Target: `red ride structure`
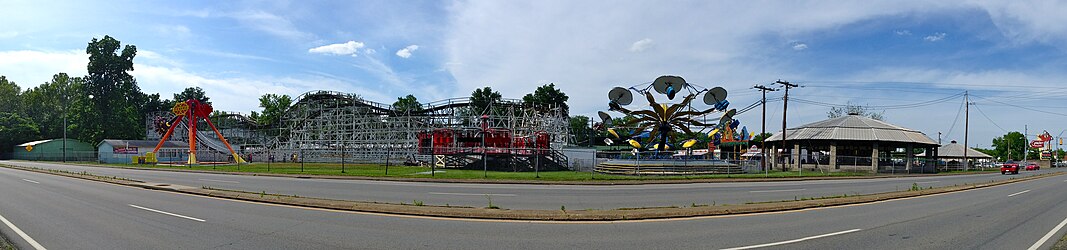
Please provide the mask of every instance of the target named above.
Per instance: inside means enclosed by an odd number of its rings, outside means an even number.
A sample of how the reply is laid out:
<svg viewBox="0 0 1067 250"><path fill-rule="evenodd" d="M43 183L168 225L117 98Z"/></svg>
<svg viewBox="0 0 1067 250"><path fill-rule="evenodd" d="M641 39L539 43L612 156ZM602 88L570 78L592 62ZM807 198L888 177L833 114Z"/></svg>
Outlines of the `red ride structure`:
<svg viewBox="0 0 1067 250"><path fill-rule="evenodd" d="M543 131L536 132L529 136L515 137L513 131L506 128L488 128L487 116L483 116L482 128L440 128L417 133L418 145L417 151L421 154L443 157L440 165L446 166L450 165L460 167L481 165L474 162L460 163L470 156L485 156L478 161L499 161L493 164L495 169L505 162L513 166L513 171L533 170L533 165L543 165L543 169L563 169L563 166L551 160L539 161L534 158L557 159L562 157L559 152L551 149L551 134Z"/></svg>
<svg viewBox="0 0 1067 250"><path fill-rule="evenodd" d="M192 165L199 164L196 159L197 145L197 124L200 118L208 124L231 153L233 158L236 163L245 163L244 159L239 156L213 123L208 119L213 110L211 105L190 99L184 102L177 103L170 111L177 116L169 123L169 127L155 148L153 149L152 154L156 155L165 142L172 134L174 130L184 119L188 121L189 137L189 157L186 164Z"/></svg>

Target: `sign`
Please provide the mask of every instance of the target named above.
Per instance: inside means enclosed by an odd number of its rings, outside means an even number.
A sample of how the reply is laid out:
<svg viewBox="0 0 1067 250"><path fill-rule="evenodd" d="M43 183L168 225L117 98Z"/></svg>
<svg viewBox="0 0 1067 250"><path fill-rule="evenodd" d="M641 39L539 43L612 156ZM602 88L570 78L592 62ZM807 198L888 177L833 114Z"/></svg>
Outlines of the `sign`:
<svg viewBox="0 0 1067 250"><path fill-rule="evenodd" d="M33 150L33 146L31 145L27 145L25 148L25 150L29 152Z"/></svg>
<svg viewBox="0 0 1067 250"><path fill-rule="evenodd" d="M1047 160L1051 159L1052 155L1052 152L1048 150L1043 150L1042 152L1041 150L1040 159L1043 160Z"/></svg>
<svg viewBox="0 0 1067 250"><path fill-rule="evenodd" d="M1033 148L1043 148L1045 145L1045 141L1037 140L1030 142L1030 146Z"/></svg>
<svg viewBox="0 0 1067 250"><path fill-rule="evenodd" d="M113 153L116 154L138 154L138 147L117 147L113 148Z"/></svg>
<svg viewBox="0 0 1067 250"><path fill-rule="evenodd" d="M1038 135L1039 140L1040 140L1045 142L1052 141L1053 137L1046 131L1045 130L1042 134Z"/></svg>

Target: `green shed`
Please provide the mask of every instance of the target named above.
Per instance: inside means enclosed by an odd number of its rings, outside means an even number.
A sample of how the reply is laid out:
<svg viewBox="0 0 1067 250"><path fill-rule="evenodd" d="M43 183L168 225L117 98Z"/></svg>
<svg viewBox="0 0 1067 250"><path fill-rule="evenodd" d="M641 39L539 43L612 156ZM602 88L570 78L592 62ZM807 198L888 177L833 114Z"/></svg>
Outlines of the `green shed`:
<svg viewBox="0 0 1067 250"><path fill-rule="evenodd" d="M62 161L65 155L67 161L94 161L97 159L96 154L96 148L90 144L80 141L72 139L49 139L24 143L16 146L13 151L13 159L22 160Z"/></svg>

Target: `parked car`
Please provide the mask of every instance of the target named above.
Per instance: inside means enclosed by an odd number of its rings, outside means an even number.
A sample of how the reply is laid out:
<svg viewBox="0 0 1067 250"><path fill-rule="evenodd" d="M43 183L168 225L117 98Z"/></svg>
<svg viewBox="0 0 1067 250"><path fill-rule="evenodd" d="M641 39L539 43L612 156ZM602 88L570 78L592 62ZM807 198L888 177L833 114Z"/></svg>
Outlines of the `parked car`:
<svg viewBox="0 0 1067 250"><path fill-rule="evenodd" d="M1040 170L1040 166L1035 163L1029 163L1025 168L1025 170L1031 171L1032 170Z"/></svg>
<svg viewBox="0 0 1067 250"><path fill-rule="evenodd" d="M1019 172L1019 167L1018 163L1010 162L1008 162L1001 165L1001 173L1004 174L1010 173L1014 174L1018 174Z"/></svg>

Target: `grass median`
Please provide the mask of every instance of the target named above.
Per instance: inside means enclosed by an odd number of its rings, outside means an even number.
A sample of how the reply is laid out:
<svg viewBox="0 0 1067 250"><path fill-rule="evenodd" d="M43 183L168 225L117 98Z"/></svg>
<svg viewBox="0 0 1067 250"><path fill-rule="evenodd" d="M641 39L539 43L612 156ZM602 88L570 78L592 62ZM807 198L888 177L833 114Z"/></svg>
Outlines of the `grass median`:
<svg viewBox="0 0 1067 250"><path fill-rule="evenodd" d="M343 165L334 163L306 163L302 166L298 163L251 163L238 165L199 165L195 166L161 165L104 164L109 166L163 169L179 169L205 171L309 175L369 177L421 178L434 179L484 179L517 180L570 181L657 180L715 179L736 178L745 179L766 178L827 177L840 177L867 176L872 175L867 173L845 172L820 172L806 171L802 173L794 172L771 171L767 173L690 175L665 176L659 175L615 175L576 171L513 172L454 169L447 169L437 168L431 175L431 168L414 166L388 166L377 164L347 164Z"/></svg>

